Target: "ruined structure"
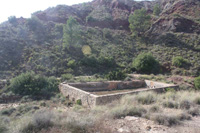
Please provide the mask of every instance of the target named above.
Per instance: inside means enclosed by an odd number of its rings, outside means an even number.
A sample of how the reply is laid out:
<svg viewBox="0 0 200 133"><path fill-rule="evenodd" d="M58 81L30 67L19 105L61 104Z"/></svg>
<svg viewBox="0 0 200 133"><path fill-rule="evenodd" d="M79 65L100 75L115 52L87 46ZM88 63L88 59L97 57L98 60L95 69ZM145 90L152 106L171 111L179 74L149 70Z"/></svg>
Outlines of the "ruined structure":
<svg viewBox="0 0 200 133"><path fill-rule="evenodd" d="M157 82L146 80L134 80L130 81L114 81L100 82L96 82L76 83L62 83L58 86L62 94L67 98L75 102L78 100L81 100L82 105L85 106L89 107L93 107L97 105L103 105L119 99L123 96L128 94L132 94L144 91L157 91L159 92L164 90L167 88L173 88L178 87L172 84L168 84Z"/></svg>

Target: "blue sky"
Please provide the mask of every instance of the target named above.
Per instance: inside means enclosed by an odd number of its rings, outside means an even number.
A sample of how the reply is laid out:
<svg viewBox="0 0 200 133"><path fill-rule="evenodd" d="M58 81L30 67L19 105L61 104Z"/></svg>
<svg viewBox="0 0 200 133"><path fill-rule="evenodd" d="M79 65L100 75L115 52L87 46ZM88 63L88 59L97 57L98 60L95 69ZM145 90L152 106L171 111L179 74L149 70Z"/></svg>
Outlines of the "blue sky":
<svg viewBox="0 0 200 133"><path fill-rule="evenodd" d="M71 5L86 2L93 1L91 0L2 0L0 6L0 23L7 20L8 17L11 16L21 17L28 18L32 15L30 14L40 10L44 10L48 8L49 7L53 7L60 4Z"/></svg>

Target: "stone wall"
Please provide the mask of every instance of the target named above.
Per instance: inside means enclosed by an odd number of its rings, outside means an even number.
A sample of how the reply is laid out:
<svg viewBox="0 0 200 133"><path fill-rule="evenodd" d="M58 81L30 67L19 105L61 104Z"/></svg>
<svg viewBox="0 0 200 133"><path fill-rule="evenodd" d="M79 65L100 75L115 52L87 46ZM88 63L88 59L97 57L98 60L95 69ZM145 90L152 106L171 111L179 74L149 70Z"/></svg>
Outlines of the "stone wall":
<svg viewBox="0 0 200 133"><path fill-rule="evenodd" d="M115 100L119 100L124 95L137 93L145 91L152 91L161 92L165 91L166 88L174 88L178 87L174 85L157 82L147 80L143 81L135 80L137 81L128 81L124 82L120 81L97 82L80 83L76 83L64 84L63 83L59 85L59 88L62 94L67 98L75 102L80 99L82 103L83 106L92 107L93 107L96 105L104 105L111 102ZM133 91L119 93L103 95L98 96L93 94L89 93L89 91L100 91L120 89L127 89L129 88L139 88L141 89L131 90Z"/></svg>
<svg viewBox="0 0 200 133"><path fill-rule="evenodd" d="M131 81L114 81L100 82L96 82L80 83L70 83L69 85L80 89L86 91L90 92L93 91L99 91L114 90L131 89L135 88L139 88L146 87L146 85L145 81L141 80L135 80Z"/></svg>
<svg viewBox="0 0 200 133"><path fill-rule="evenodd" d="M145 80L146 86L149 88L166 88L166 87L168 88L172 87L173 89L174 85L172 84L168 84L160 82L151 81L149 80Z"/></svg>
<svg viewBox="0 0 200 133"><path fill-rule="evenodd" d="M82 103L83 106L87 106L92 107L96 105L96 98L97 96L84 91L77 88L71 86L67 84L62 84L62 82L59 86L59 88L62 94L68 99L70 99L70 100L75 102L80 99Z"/></svg>

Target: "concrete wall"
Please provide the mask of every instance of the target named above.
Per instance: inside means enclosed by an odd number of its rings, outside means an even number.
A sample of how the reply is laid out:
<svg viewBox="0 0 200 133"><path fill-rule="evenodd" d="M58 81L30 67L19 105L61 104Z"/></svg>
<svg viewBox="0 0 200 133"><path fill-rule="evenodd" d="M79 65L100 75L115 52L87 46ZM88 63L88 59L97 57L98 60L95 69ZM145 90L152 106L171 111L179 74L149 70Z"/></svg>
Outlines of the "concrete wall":
<svg viewBox="0 0 200 133"><path fill-rule="evenodd" d="M90 92L93 91L99 91L116 90L128 89L139 88L146 87L146 85L145 81L141 80L136 80L132 81L114 81L100 82L96 82L80 83L70 83L69 85L82 90Z"/></svg>

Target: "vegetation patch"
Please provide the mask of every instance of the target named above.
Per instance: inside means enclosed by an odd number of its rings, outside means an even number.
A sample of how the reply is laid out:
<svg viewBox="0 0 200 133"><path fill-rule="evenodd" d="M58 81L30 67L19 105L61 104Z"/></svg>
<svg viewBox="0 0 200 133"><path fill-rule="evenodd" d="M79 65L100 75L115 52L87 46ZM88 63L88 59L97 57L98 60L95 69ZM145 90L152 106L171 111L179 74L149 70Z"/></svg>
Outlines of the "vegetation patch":
<svg viewBox="0 0 200 133"><path fill-rule="evenodd" d="M45 98L47 98L55 93L59 91L58 86L59 83L57 79L54 77L46 78L48 77L38 75L32 72L26 72L28 73L23 73L16 77L12 79L10 84L9 89L10 89L15 93L21 95L41 96Z"/></svg>
<svg viewBox="0 0 200 133"><path fill-rule="evenodd" d="M153 73L159 73L160 69L158 61L153 57L151 53L143 53L139 55L134 59L133 64L133 66L138 72L150 74Z"/></svg>

